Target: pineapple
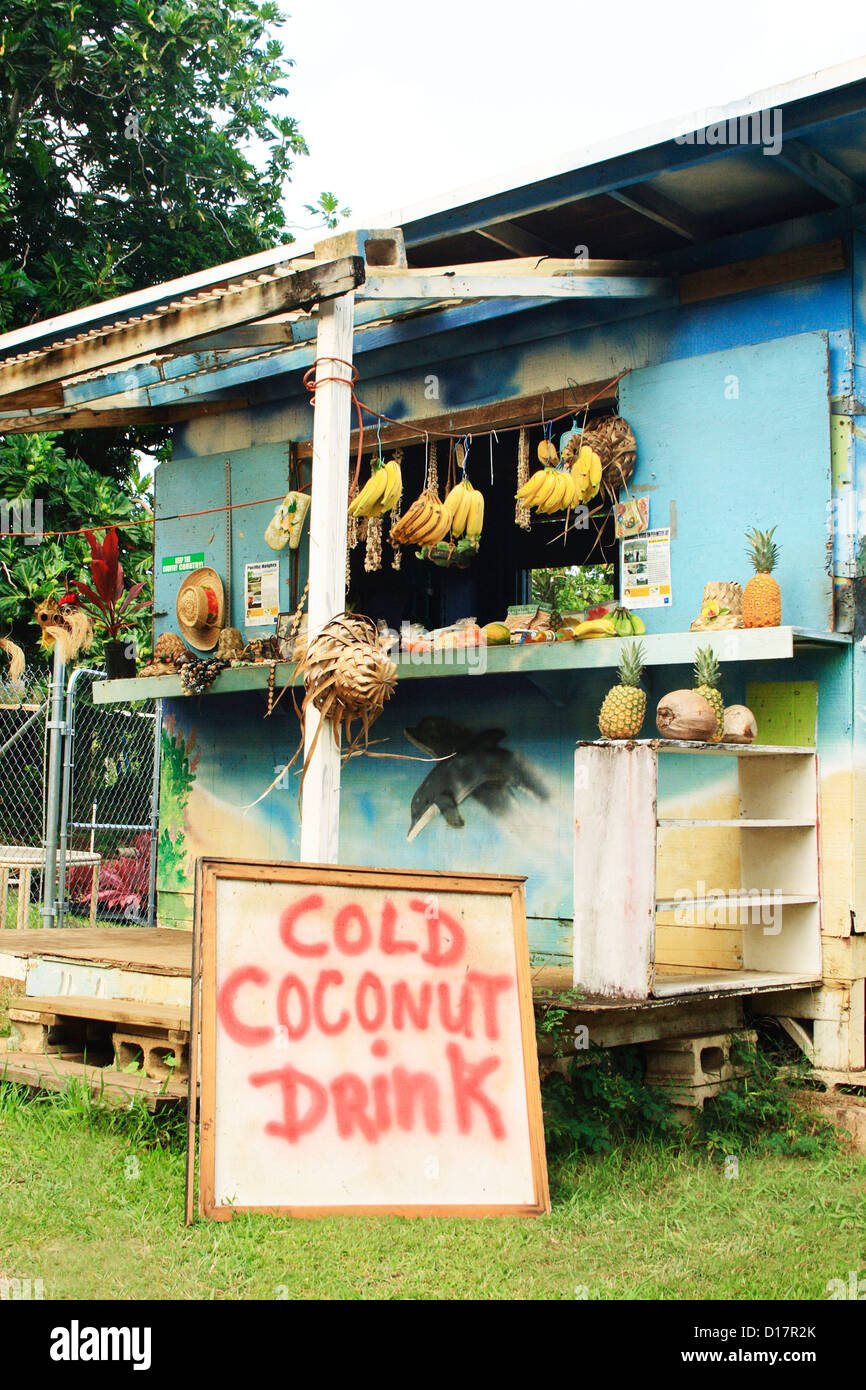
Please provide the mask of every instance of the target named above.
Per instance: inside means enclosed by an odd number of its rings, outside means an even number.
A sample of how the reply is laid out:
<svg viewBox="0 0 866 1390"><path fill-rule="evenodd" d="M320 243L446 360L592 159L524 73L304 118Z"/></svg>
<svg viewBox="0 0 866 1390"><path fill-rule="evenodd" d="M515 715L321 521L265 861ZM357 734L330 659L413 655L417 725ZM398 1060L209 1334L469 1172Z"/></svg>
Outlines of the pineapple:
<svg viewBox="0 0 866 1390"><path fill-rule="evenodd" d="M716 719L716 728L708 741L715 742L721 741L724 733L724 701L718 686L720 678L719 664L711 647L696 650L694 672L696 683L693 691L704 698L711 707Z"/></svg>
<svg viewBox="0 0 866 1390"><path fill-rule="evenodd" d="M642 644L632 642L624 645L618 669L619 681L606 695L599 715L598 724L602 736L607 739L624 739L637 737L643 724L646 707L646 694L639 687L643 666L644 650Z"/></svg>
<svg viewBox="0 0 866 1390"><path fill-rule="evenodd" d="M771 573L778 561L779 547L771 541L776 527L764 533L754 529L746 533L749 544L748 550L756 573L745 586L742 599L742 613L743 625L747 628L780 626L781 620L781 597L779 585Z"/></svg>

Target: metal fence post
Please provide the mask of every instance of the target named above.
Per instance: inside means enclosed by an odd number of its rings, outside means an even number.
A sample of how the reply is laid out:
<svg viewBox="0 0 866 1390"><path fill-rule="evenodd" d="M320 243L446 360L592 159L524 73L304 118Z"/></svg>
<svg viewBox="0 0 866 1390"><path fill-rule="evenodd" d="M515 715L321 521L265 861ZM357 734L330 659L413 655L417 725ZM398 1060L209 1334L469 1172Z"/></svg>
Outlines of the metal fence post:
<svg viewBox="0 0 866 1390"><path fill-rule="evenodd" d="M161 741L163 710L163 700L158 698L155 703L153 778L151 804L150 855L148 889L148 925L152 927L156 925L156 876L158 845L159 799L160 789Z"/></svg>
<svg viewBox="0 0 866 1390"><path fill-rule="evenodd" d="M61 655L59 643L55 643L50 699L48 773L46 807L45 848L45 868L43 878L43 902L41 916L44 927L52 929L55 925L56 903L55 899L61 782L61 767L64 701L65 664Z"/></svg>
<svg viewBox="0 0 866 1390"><path fill-rule="evenodd" d="M71 797L74 769L75 713L75 690L78 677L84 674L105 677L104 672L91 668L78 667L71 673L67 689L66 714L64 729L64 749L60 820L58 880L56 914L58 927L63 927L66 909L67 854L69 825L71 818Z"/></svg>

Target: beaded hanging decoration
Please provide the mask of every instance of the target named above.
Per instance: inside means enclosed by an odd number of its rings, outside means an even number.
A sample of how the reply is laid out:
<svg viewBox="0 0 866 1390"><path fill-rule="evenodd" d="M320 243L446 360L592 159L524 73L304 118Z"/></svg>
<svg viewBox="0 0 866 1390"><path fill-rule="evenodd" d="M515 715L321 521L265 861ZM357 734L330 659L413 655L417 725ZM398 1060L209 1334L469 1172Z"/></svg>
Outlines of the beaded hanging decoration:
<svg viewBox="0 0 866 1390"><path fill-rule="evenodd" d="M381 570L382 564L382 516L371 516L367 518L366 543L364 567L367 573L375 572Z"/></svg>
<svg viewBox="0 0 866 1390"><path fill-rule="evenodd" d="M529 439L526 427L522 427L519 432L517 462L517 492L528 480L530 475L529 456ZM527 531L531 530L531 512L518 500L515 507L515 521L517 526Z"/></svg>
<svg viewBox="0 0 866 1390"><path fill-rule="evenodd" d="M399 521L402 510L402 493L390 513L389 539L393 551L391 566L393 570L400 571L402 558L402 549L398 542L390 541L390 531ZM402 471L403 449L394 449L394 460Z"/></svg>

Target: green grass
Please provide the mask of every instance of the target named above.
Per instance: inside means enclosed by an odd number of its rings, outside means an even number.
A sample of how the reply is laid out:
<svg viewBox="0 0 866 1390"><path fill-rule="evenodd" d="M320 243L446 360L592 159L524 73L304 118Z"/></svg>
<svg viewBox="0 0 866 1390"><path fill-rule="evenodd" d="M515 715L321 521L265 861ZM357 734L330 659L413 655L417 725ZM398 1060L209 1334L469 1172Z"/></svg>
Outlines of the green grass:
<svg viewBox="0 0 866 1390"><path fill-rule="evenodd" d="M304 1222L242 1215L227 1223L200 1223L183 1229L184 1165L182 1116L156 1120L143 1110L102 1112L75 1089L63 1096L30 1099L22 1088L0 1084L0 1274L43 1280L45 1298L314 1299L827 1299L826 1284L866 1265L866 1158L840 1150L805 1158L741 1151L738 1178L726 1179L724 1163L679 1140L621 1143L609 1153L559 1161L551 1169L553 1213L542 1219L422 1220L335 1218Z"/></svg>
<svg viewBox="0 0 866 1390"><path fill-rule="evenodd" d="M4 928L14 930L18 928L17 917L17 891L13 888L8 895L5 914ZM29 930L43 927L41 916L41 903L37 900L31 900L28 906L28 920L26 925ZM64 927L86 927L90 926L88 913L86 910L83 915L67 912L64 918ZM98 921L98 925L104 926L113 924ZM135 925L125 922L120 925Z"/></svg>

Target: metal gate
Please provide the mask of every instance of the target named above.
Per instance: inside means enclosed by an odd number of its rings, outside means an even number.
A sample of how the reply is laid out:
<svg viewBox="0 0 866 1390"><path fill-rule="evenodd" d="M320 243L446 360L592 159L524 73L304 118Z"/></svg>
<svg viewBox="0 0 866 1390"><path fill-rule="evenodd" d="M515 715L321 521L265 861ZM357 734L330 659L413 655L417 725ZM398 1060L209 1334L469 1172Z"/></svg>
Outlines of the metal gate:
<svg viewBox="0 0 866 1390"><path fill-rule="evenodd" d="M154 924L161 718L162 702L150 700L128 705L93 705L91 690L94 680L106 678L102 671L79 667L53 691L46 672L28 673L14 687L0 678L0 856L7 866L0 927L24 925L87 926L91 911L92 867L78 862L76 852L85 851L99 856L96 910L99 923ZM49 846L56 849L56 875L45 871Z"/></svg>
<svg viewBox="0 0 866 1390"><path fill-rule="evenodd" d="M159 755L162 701L149 700L127 705L95 705L92 700L92 681L105 678L105 673L81 667L72 673L67 688L60 823L57 926L62 926L70 914L86 915L90 894L92 869L67 862L67 850L83 850L100 855L97 909L100 920L155 924L155 890L158 823Z"/></svg>

